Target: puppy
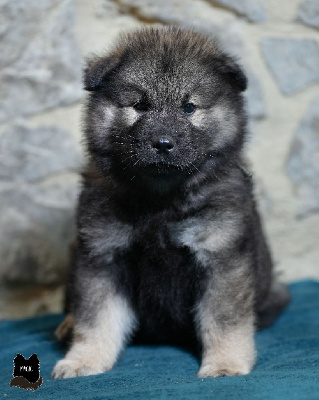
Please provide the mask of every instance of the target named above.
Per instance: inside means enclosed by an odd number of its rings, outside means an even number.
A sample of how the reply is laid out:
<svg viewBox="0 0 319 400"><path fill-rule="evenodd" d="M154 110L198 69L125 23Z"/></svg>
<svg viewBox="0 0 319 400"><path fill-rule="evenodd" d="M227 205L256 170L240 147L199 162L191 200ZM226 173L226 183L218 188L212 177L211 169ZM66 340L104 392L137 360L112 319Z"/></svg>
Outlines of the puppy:
<svg viewBox="0 0 319 400"><path fill-rule="evenodd" d="M56 379L101 373L111 369L124 346L133 335L143 342L174 343L198 343L201 353L200 377L214 377L249 374L255 362L254 334L256 327L268 326L290 300L286 287L276 282L272 270L272 263L253 197L252 180L246 172L242 151L246 130L246 116L242 92L246 89L246 76L233 58L221 51L215 41L199 33L170 27L157 29L146 29L124 36L110 54L90 60L84 74L85 89L90 92L85 113L85 134L89 159L83 178L83 188L79 200L77 226L77 248L69 282L70 320L73 326L72 344L64 359L57 363L51 375Z"/></svg>

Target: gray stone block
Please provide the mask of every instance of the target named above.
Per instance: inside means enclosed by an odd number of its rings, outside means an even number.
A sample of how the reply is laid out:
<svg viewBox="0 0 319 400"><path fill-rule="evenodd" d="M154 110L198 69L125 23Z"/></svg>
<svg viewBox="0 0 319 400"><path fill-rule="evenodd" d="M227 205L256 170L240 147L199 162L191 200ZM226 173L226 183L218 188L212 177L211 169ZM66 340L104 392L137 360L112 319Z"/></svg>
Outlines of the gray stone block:
<svg viewBox="0 0 319 400"><path fill-rule="evenodd" d="M267 63L279 87L284 94L291 95L299 91L304 89L311 84L319 80L319 47L316 41L308 39L296 39L274 38L266 38L262 40L262 49Z"/></svg>
<svg viewBox="0 0 319 400"><path fill-rule="evenodd" d="M75 236L75 202L77 194L77 185L68 183L53 185L47 188L42 188L36 185L20 184L18 188L12 185L5 189L2 187L0 193L0 256L1 260L0 271L0 282L8 284L57 284L65 280L69 258L69 245Z"/></svg>
<svg viewBox="0 0 319 400"><path fill-rule="evenodd" d="M244 16L251 21L256 22L262 22L266 20L266 11L265 4L264 0L211 0L211 3L220 5L234 11L239 14Z"/></svg>
<svg viewBox="0 0 319 400"><path fill-rule="evenodd" d="M296 132L292 143L286 167L289 175L294 185L301 204L300 215L304 216L312 212L319 212L319 95L312 103Z"/></svg>
<svg viewBox="0 0 319 400"><path fill-rule="evenodd" d="M317 0L305 0L300 6L298 10L298 19L308 26L314 27L319 29L319 1Z"/></svg>
<svg viewBox="0 0 319 400"><path fill-rule="evenodd" d="M15 181L36 182L58 173L77 170L82 159L77 145L68 132L56 127L45 127L33 128L25 124L21 123L12 126L0 136L0 180L9 181Z"/></svg>
<svg viewBox="0 0 319 400"><path fill-rule="evenodd" d="M65 277L68 260L69 245L75 235L75 205L78 192L77 178L75 174L62 175L66 172L74 172L79 170L82 157L76 144L72 138L67 132L54 127L32 128L21 123L10 128L0 136L0 267L0 282L39 284L49 284L63 282Z"/></svg>
<svg viewBox="0 0 319 400"><path fill-rule="evenodd" d="M197 10L196 4L191 0L163 0L159 2L150 0L119 0L117 3L122 12L128 14L132 13L134 15L146 20L170 23L182 22L182 20L196 18ZM111 0L104 0L105 3L109 3Z"/></svg>
<svg viewBox="0 0 319 400"><path fill-rule="evenodd" d="M75 11L71 0L30 0L26 1L14 0L1 0L0 5L0 30L1 34L0 71L0 121L31 114L56 106L70 104L80 99L82 95L81 90L81 60L73 34L72 29Z"/></svg>

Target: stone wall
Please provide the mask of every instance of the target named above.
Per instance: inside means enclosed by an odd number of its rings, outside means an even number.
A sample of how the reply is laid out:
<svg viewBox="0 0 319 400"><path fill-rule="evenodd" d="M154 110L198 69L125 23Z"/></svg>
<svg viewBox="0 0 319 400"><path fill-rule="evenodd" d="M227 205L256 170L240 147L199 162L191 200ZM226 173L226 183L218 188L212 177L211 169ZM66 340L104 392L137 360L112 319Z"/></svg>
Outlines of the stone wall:
<svg viewBox="0 0 319 400"><path fill-rule="evenodd" d="M98 53L110 47L119 32L136 28L145 24L178 24L192 27L211 34L218 35L224 47L239 58L246 69L249 80L249 88L246 94L250 122L247 152L256 183L256 192L278 271L286 281L307 277L319 278L319 65L319 0L89 0L1 0L0 5L0 124L0 318L17 317L61 310L64 284L67 271L68 246L74 234L74 206L79 188L78 171L84 161L80 125L81 103L84 94L81 88L81 72L84 56L94 52Z"/></svg>

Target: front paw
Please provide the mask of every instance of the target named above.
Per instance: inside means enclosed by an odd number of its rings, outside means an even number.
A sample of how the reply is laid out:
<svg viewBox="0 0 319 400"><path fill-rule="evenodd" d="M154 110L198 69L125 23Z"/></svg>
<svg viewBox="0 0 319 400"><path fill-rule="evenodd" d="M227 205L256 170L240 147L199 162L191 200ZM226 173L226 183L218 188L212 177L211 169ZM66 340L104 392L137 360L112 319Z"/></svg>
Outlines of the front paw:
<svg viewBox="0 0 319 400"><path fill-rule="evenodd" d="M212 377L216 378L226 376L232 376L245 375L250 373L252 369L252 365L245 363L224 362L216 363L212 362L212 363L203 364L198 372L197 376L203 378Z"/></svg>
<svg viewBox="0 0 319 400"><path fill-rule="evenodd" d="M70 378L80 376L85 376L99 374L104 371L90 365L90 363L85 360L77 359L74 360L70 359L64 359L59 361L58 361L53 370L51 376L54 379L59 379Z"/></svg>

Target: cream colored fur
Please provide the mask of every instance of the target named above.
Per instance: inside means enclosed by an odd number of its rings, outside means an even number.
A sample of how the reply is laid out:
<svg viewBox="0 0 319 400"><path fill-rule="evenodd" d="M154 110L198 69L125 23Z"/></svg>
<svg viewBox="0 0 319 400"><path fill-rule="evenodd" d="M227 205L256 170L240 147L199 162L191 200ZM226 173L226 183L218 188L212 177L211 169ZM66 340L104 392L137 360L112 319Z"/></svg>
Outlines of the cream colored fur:
<svg viewBox="0 0 319 400"><path fill-rule="evenodd" d="M121 296L117 294L109 294L104 304L95 319L95 324L91 326L77 325L75 321L73 344L64 359L57 363L52 373L52 377L57 378L69 378L77 376L91 375L101 373L111 369L116 361L119 354L125 344L126 340L133 330L136 323L134 314L131 308L125 299Z"/></svg>

